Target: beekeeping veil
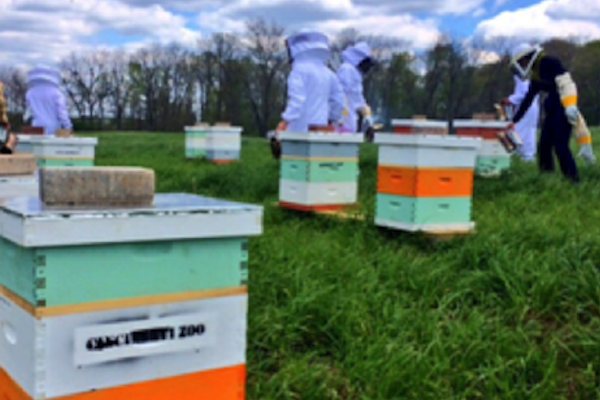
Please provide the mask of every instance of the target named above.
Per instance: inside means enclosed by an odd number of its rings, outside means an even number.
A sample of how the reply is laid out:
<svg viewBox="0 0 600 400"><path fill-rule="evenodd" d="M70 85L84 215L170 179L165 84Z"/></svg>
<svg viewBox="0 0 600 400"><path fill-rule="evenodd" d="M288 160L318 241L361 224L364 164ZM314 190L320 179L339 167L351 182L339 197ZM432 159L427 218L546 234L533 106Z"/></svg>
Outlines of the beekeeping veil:
<svg viewBox="0 0 600 400"><path fill-rule="evenodd" d="M539 45L535 46L527 44L521 44L513 49L511 60L511 71L522 80L528 79L530 77L533 66L544 50Z"/></svg>
<svg viewBox="0 0 600 400"><path fill-rule="evenodd" d="M42 65L38 65L29 71L27 78L28 87L32 88L31 87L41 83L50 84L60 88L61 78L59 70L55 68L48 66Z"/></svg>
<svg viewBox="0 0 600 400"><path fill-rule="evenodd" d="M325 63L329 60L331 53L327 36L319 32L304 30L288 37L286 40L286 46L288 55L288 59L290 63L302 58L312 58L320 60Z"/></svg>
<svg viewBox="0 0 600 400"><path fill-rule="evenodd" d="M369 45L365 42L359 42L354 45L350 46L344 50L343 55L344 60L355 66L364 76L377 64L371 54L371 49Z"/></svg>

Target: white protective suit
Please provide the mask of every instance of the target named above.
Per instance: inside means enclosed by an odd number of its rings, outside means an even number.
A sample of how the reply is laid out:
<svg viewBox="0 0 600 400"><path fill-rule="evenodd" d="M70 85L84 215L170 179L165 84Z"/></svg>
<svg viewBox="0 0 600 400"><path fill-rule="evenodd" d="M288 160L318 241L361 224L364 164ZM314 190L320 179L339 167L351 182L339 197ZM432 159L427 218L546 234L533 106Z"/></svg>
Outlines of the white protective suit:
<svg viewBox="0 0 600 400"><path fill-rule="evenodd" d="M346 48L342 54L343 64L338 68L337 76L344 92L347 104L342 120L343 130L347 132L358 132L357 110L362 107L368 106L363 94L363 76L358 67L362 61L371 57L371 50L367 43L361 42Z"/></svg>
<svg viewBox="0 0 600 400"><path fill-rule="evenodd" d="M71 130L72 126L64 93L60 89L60 75L59 71L50 67L42 66L38 66L28 72L28 90L26 94L27 112L33 119L32 126L37 127L44 127L44 135L54 135L57 130L62 128Z"/></svg>
<svg viewBox="0 0 600 400"><path fill-rule="evenodd" d="M518 151L519 156L526 161L533 161L536 155L537 141L537 129L540 112L539 96L536 96L533 101L529 109L522 119L515 126L515 130L522 140L523 144ZM524 99L529 89L530 81L521 79L516 75L514 76L515 86L513 94L507 98L513 106L515 111L518 110L520 105ZM513 55L522 51L526 45L519 45L513 51Z"/></svg>
<svg viewBox="0 0 600 400"><path fill-rule="evenodd" d="M293 63L292 68L287 80L287 104L281 118L287 122L287 132L308 132L310 125L327 125L330 121L335 124L341 119L344 99L341 87L334 73L326 64L330 56L330 51L328 39L325 35L317 32L303 32L290 36L287 40L289 55Z"/></svg>

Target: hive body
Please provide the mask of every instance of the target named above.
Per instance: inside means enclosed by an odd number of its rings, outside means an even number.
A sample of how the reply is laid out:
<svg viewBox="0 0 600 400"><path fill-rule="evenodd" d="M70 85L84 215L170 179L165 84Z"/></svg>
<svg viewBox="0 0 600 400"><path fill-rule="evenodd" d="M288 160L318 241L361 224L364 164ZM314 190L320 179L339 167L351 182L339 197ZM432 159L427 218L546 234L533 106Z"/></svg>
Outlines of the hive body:
<svg viewBox="0 0 600 400"><path fill-rule="evenodd" d="M0 338L0 397L9 400L38 399L161 399L165 398L235 400L244 399L247 316L248 238L262 233L262 207L184 194L156 194L152 205L124 208L73 209L68 207L48 209L39 198L12 198L0 207L0 322L3 329Z"/></svg>
<svg viewBox="0 0 600 400"><path fill-rule="evenodd" d="M356 205L358 196L359 160L359 147L364 137L360 134L345 134L322 132L296 133L284 132L279 135L283 147L280 165L280 177L279 200L281 206L293 209L306 211L311 210L315 211L336 210Z"/></svg>
<svg viewBox="0 0 600 400"><path fill-rule="evenodd" d="M478 138L460 138L449 136L413 134L409 135L387 134L376 134L376 142L379 146L379 157L375 223L379 226L412 232L419 231L431 232L444 231L468 231L473 229L475 224L471 219L473 176L476 153L481 142Z"/></svg>

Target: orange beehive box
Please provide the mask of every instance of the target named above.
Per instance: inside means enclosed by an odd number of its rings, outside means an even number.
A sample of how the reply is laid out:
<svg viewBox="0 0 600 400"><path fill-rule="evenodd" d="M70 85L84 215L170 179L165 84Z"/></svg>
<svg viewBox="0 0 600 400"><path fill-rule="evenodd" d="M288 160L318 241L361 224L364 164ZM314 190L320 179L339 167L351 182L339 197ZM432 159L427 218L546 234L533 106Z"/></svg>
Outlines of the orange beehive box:
<svg viewBox="0 0 600 400"><path fill-rule="evenodd" d="M231 367L139 383L100 390L86 392L47 400L164 400L168 399L187 400L199 400L203 399L218 400L243 400L245 396L245 378L246 370L244 364ZM4 370L0 367L0 400L42 400L32 398L10 378Z"/></svg>
<svg viewBox="0 0 600 400"><path fill-rule="evenodd" d="M419 168L403 167L381 166L378 167L378 174L377 191L381 193L404 196L425 197L463 197L472 195L473 181L473 169L465 168Z"/></svg>

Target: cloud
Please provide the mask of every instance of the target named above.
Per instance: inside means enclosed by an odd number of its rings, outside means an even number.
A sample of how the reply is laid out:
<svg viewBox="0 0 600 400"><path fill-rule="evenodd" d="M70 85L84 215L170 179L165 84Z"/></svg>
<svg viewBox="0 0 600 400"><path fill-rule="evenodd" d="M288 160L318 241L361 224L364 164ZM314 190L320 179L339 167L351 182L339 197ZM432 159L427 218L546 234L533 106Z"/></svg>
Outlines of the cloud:
<svg viewBox="0 0 600 400"><path fill-rule="evenodd" d="M512 11L501 13L492 18L482 22L476 27L474 35L483 39L490 40L496 37L506 37L521 38L525 40L545 40L553 38L582 38L586 40L600 38L600 24L598 20L600 16L600 2L596 0L545 0L532 6ZM585 13L591 16L588 21L582 17Z"/></svg>
<svg viewBox="0 0 600 400"><path fill-rule="evenodd" d="M447 7L459 2L444 0L411 0L399 2L393 1L353 0L294 0L236 0L217 10L201 12L197 19L198 26L212 32L242 32L245 27L244 21L252 17L268 16L268 20L273 20L285 27L288 34L303 28L317 29L332 37L344 28L353 28L366 35L382 35L394 37L408 41L416 48L428 47L437 40L439 33L436 20L430 18L420 19L405 12L400 14L399 10L421 9L428 4L436 4L440 6L444 3ZM467 0L473 3L481 3L481 0Z"/></svg>
<svg viewBox="0 0 600 400"><path fill-rule="evenodd" d="M39 62L54 63L70 53L98 47L135 49L156 41L164 43L176 41L192 49L203 35L218 32L240 33L244 31L246 21L252 17L263 17L284 26L288 34L302 28L312 28L322 30L333 38L341 29L354 28L363 34L392 36L407 42L415 50L424 49L435 43L439 36L439 23L449 16L458 16L476 21L495 7L511 5L518 2L505 0L178 0L0 0L0 64L34 63ZM545 39L555 36L586 36L600 39L600 0L539 0L539 4L501 13L482 22L475 28L475 36L489 39L498 36L527 37Z"/></svg>
<svg viewBox="0 0 600 400"><path fill-rule="evenodd" d="M56 63L63 57L74 51L80 51L93 46L93 42L103 44L96 35L101 32L109 32L124 37L138 38L142 37L149 41L169 42L175 40L187 45L194 46L200 34L186 27L187 19L158 5L134 6L118 0L44 0L43 2L34 0L0 0L0 39L3 44L0 48L0 63L5 64L26 63L31 64L39 62Z"/></svg>

